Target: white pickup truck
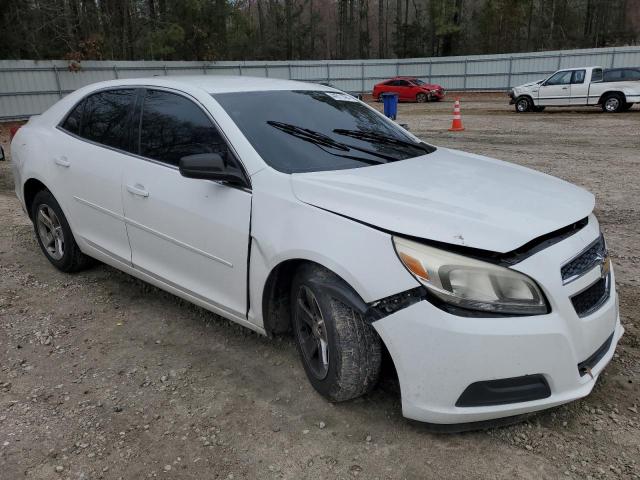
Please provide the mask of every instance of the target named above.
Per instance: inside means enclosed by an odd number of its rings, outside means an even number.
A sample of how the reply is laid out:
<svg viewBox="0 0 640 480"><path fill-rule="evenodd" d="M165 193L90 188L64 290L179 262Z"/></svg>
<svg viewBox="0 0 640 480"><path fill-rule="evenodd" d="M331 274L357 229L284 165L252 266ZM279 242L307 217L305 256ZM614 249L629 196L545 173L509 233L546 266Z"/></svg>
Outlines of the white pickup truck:
<svg viewBox="0 0 640 480"><path fill-rule="evenodd" d="M511 98L510 104L514 104L516 112L541 111L548 106L591 106L600 105L603 111L611 113L629 110L634 103L640 102L640 81L636 74L639 69L612 69L606 70L598 66L558 70L547 78L515 87L508 93Z"/></svg>

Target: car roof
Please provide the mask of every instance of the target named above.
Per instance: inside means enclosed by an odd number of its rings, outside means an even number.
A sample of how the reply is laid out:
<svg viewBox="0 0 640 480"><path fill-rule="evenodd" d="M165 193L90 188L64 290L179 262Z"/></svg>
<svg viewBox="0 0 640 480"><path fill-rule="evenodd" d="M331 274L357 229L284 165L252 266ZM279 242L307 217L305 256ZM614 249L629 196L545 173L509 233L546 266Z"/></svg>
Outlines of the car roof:
<svg viewBox="0 0 640 480"><path fill-rule="evenodd" d="M238 76L208 75L170 76L156 76L144 78L121 79L102 82L91 86L98 88L105 88L123 86L151 86L173 88L195 88L203 90L210 94L238 92L288 90L310 90L337 91L334 88L316 83L311 83L289 80L261 77Z"/></svg>

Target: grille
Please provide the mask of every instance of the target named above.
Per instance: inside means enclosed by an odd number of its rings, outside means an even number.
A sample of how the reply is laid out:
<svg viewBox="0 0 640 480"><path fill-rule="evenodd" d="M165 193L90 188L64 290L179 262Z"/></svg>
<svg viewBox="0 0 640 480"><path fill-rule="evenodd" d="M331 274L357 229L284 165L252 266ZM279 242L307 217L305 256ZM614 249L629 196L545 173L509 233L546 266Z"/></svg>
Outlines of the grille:
<svg viewBox="0 0 640 480"><path fill-rule="evenodd" d="M561 273L564 285L574 280L589 271L597 265L602 263L607 254L604 238L601 234L600 237L584 251L561 268Z"/></svg>
<svg viewBox="0 0 640 480"><path fill-rule="evenodd" d="M571 300L575 310L579 317L584 317L589 315L597 310L605 303L609 296L610 290L610 276L608 275L605 277L600 279L589 287L571 298Z"/></svg>

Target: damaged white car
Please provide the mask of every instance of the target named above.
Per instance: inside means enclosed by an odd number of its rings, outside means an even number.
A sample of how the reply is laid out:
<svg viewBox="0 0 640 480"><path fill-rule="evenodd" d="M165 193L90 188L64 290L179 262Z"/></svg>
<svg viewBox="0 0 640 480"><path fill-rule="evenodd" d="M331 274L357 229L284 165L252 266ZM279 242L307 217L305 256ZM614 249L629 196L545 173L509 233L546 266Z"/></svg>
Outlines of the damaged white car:
<svg viewBox="0 0 640 480"><path fill-rule="evenodd" d="M48 261L64 272L78 271L97 259L261 333L293 331L307 376L315 389L331 401L345 401L367 393L376 385L386 348L398 375L405 417L438 424L457 424L507 417L555 406L588 395L622 335L613 271L595 215L593 194L555 178L513 164L426 144L362 102L333 88L284 80L203 76L119 80L91 85L74 92L22 127L11 142L17 196L34 224L37 239Z"/></svg>

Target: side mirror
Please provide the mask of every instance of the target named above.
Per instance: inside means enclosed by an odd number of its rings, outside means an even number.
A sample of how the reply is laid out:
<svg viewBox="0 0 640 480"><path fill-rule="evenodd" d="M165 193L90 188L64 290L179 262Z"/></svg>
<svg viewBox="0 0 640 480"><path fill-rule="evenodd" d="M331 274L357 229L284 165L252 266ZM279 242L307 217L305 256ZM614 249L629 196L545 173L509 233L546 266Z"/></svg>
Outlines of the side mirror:
<svg viewBox="0 0 640 480"><path fill-rule="evenodd" d="M2 146L0 146L0 161L4 161L6 159L5 156L4 150Z"/></svg>
<svg viewBox="0 0 640 480"><path fill-rule="evenodd" d="M231 169L226 165L222 156L218 153L206 153L190 155L181 158L179 162L179 170L182 176L188 178L201 179L226 182L235 185L246 186L246 180L242 174Z"/></svg>

